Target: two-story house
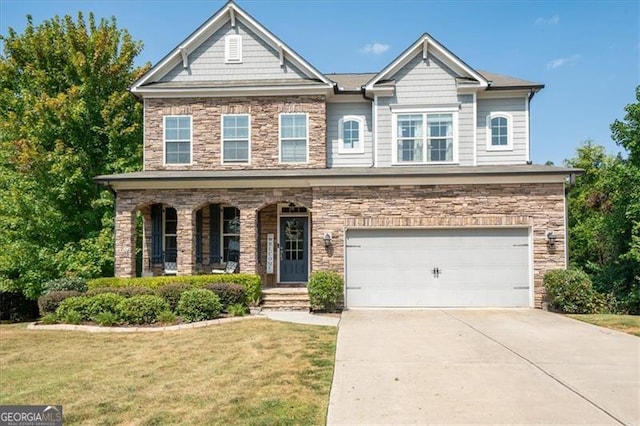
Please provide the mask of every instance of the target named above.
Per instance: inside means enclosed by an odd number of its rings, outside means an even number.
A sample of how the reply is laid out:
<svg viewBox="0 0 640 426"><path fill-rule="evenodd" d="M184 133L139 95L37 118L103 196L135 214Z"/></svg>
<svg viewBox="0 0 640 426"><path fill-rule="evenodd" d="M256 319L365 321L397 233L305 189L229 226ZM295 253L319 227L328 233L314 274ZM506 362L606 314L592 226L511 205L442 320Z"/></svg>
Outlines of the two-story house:
<svg viewBox="0 0 640 426"><path fill-rule="evenodd" d="M345 306L541 306L545 270L566 267L565 179L578 170L530 164L530 101L544 85L473 69L429 34L424 34L381 71L369 74L323 74L233 2L228 3L135 83L130 90L144 102L144 171L96 178L116 192L115 267L117 276L136 276L136 214L143 216L143 274L192 274L239 262L238 271L261 274L264 285L305 284L313 271L336 270L345 277Z"/></svg>

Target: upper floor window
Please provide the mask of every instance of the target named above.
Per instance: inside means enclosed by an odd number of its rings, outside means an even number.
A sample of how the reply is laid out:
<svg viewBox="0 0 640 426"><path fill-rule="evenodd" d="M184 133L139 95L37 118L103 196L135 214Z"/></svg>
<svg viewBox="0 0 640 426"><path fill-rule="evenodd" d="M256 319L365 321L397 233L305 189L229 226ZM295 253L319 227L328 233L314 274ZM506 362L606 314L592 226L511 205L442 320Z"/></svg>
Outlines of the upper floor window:
<svg viewBox="0 0 640 426"><path fill-rule="evenodd" d="M250 154L250 116L246 114L240 115L222 115L222 161L225 163L248 163Z"/></svg>
<svg viewBox="0 0 640 426"><path fill-rule="evenodd" d="M456 113L418 113L414 114L397 114L396 119L396 140L395 163L450 163L456 161L455 156L456 141L455 136L455 129Z"/></svg>
<svg viewBox="0 0 640 426"><path fill-rule="evenodd" d="M363 121L361 117L347 116L340 120L339 125L339 144L338 151L341 153L364 153L363 132Z"/></svg>
<svg viewBox="0 0 640 426"><path fill-rule="evenodd" d="M303 163L307 162L308 152L308 117L306 113L298 113L286 114L280 114L279 132L280 138L280 163Z"/></svg>
<svg viewBox="0 0 640 426"><path fill-rule="evenodd" d="M164 116L164 136L165 158L165 164L191 164L192 129L191 116Z"/></svg>
<svg viewBox="0 0 640 426"><path fill-rule="evenodd" d="M487 145L487 150L512 150L512 144L511 117L507 114L503 113L491 113L487 119L487 132L488 136Z"/></svg>
<svg viewBox="0 0 640 426"><path fill-rule="evenodd" d="M225 63L242 63L242 35L227 35L225 38Z"/></svg>

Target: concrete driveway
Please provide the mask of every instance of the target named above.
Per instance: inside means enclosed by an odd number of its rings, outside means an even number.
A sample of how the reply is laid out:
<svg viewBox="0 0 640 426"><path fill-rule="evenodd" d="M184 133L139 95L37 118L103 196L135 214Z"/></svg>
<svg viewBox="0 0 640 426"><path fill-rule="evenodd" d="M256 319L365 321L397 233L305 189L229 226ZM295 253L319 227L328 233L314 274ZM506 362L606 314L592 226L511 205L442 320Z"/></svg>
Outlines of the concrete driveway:
<svg viewBox="0 0 640 426"><path fill-rule="evenodd" d="M330 425L359 424L506 424L640 424L640 338L593 326L539 310L496 310L436 309L430 310L351 310L344 312L339 328L335 374L331 392L328 419Z"/></svg>

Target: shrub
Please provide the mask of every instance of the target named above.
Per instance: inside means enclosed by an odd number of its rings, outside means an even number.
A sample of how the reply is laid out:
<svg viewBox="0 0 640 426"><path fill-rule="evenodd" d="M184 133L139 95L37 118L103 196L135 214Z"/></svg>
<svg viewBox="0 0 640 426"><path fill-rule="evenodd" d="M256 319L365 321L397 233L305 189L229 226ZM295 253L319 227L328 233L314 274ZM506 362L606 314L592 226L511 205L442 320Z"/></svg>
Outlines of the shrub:
<svg viewBox="0 0 640 426"><path fill-rule="evenodd" d="M177 318L176 315L171 311L167 310L162 312L158 315L158 322L159 322L163 324L170 324L175 322Z"/></svg>
<svg viewBox="0 0 640 426"><path fill-rule="evenodd" d="M89 316L87 310L90 298L84 296L68 297L60 303L55 313L59 320L66 323L68 318L75 318L75 316L69 316L72 312L78 315L80 319L76 322L69 322L73 324L76 324L83 320L89 320Z"/></svg>
<svg viewBox="0 0 640 426"><path fill-rule="evenodd" d="M183 292L177 306L177 314L182 317L185 321L190 322L200 321L212 319L218 317L222 309L220 301L216 294L206 289L194 289Z"/></svg>
<svg viewBox="0 0 640 426"><path fill-rule="evenodd" d="M94 296L98 294L107 293L112 293L120 295L124 297L130 297L140 295L153 295L155 294L154 290L149 288L143 287L104 287L100 288L96 288L88 290L86 294L88 296Z"/></svg>
<svg viewBox="0 0 640 426"><path fill-rule="evenodd" d="M98 314L97 314L95 318L95 321L98 325L107 327L112 326L118 324L118 315L115 314L111 312L102 312Z"/></svg>
<svg viewBox="0 0 640 426"><path fill-rule="evenodd" d="M247 312L247 308L244 304L236 303L238 304L234 304L227 306L227 311L230 315L234 317L239 316L244 316Z"/></svg>
<svg viewBox="0 0 640 426"><path fill-rule="evenodd" d="M125 321L132 324L150 324L156 322L160 314L165 311L169 310L169 305L162 297L154 295L141 295L124 299L120 304L119 307L121 318Z"/></svg>
<svg viewBox="0 0 640 426"><path fill-rule="evenodd" d="M54 291L68 291L87 292L87 283L86 279L78 277L70 277L68 278L64 278L56 279L48 281L43 284L43 295Z"/></svg>
<svg viewBox="0 0 640 426"><path fill-rule="evenodd" d="M86 297L87 303L85 310L85 319L97 322L98 315L105 313L110 313L117 316L120 314L120 304L126 297L113 293L103 293L90 297Z"/></svg>
<svg viewBox="0 0 640 426"><path fill-rule="evenodd" d="M230 283L242 285L245 289L248 300L259 300L261 292L261 280L259 275L253 274L241 274L218 274L206 275L174 276L170 277L166 276L150 277L126 278L111 277L94 279L87 281L88 288L93 289L103 287L145 287L153 289L169 284L174 283L188 284L192 287L201 288L209 284L216 283Z"/></svg>
<svg viewBox="0 0 640 426"><path fill-rule="evenodd" d="M547 272L544 276L543 280L546 290L547 296L551 309L559 312L576 314L593 313L605 313L615 308L615 299L610 295L602 295L596 292L593 288L592 281L586 273L577 269L559 269Z"/></svg>
<svg viewBox="0 0 640 426"><path fill-rule="evenodd" d="M175 311L178 303L183 292L193 289L189 284L179 283L174 283L166 285L160 287L155 290L155 294L163 298L169 305L171 311Z"/></svg>
<svg viewBox="0 0 640 426"><path fill-rule="evenodd" d="M73 290L67 290L63 291L52 291L45 294L39 297L38 302L39 311L42 316L55 312L61 302L70 297L74 297L79 296L83 293Z"/></svg>
<svg viewBox="0 0 640 426"><path fill-rule="evenodd" d="M335 311L341 303L343 291L343 281L341 277L338 273L331 271L320 271L312 274L308 284L308 291L310 302L312 309L316 310Z"/></svg>
<svg viewBox="0 0 640 426"><path fill-rule="evenodd" d="M82 322L83 318L82 314L80 312L71 310L73 311L69 311L62 317L62 322L68 324L79 324Z"/></svg>
<svg viewBox="0 0 640 426"><path fill-rule="evenodd" d="M41 322L43 324L55 324L59 321L58 320L57 316L53 313L49 313L43 316L42 315Z"/></svg>
<svg viewBox="0 0 640 426"><path fill-rule="evenodd" d="M247 297L245 289L243 286L237 284L223 283L206 284L205 288L215 293L219 298L224 311L231 305L237 304L246 305L247 303Z"/></svg>
<svg viewBox="0 0 640 426"><path fill-rule="evenodd" d="M29 320L37 318L38 314L38 306L36 301L27 298L22 292L12 291L0 291L0 320L7 321L17 322Z"/></svg>

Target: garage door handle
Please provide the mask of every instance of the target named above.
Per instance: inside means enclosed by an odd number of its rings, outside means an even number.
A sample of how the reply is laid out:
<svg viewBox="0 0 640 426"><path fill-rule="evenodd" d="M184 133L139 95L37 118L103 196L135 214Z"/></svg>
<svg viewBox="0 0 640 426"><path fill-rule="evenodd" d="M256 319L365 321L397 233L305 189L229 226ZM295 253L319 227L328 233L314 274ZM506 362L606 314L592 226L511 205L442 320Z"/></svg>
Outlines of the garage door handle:
<svg viewBox="0 0 640 426"><path fill-rule="evenodd" d="M347 290L351 290L360 289L363 287L347 287Z"/></svg>

